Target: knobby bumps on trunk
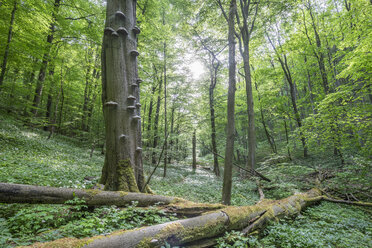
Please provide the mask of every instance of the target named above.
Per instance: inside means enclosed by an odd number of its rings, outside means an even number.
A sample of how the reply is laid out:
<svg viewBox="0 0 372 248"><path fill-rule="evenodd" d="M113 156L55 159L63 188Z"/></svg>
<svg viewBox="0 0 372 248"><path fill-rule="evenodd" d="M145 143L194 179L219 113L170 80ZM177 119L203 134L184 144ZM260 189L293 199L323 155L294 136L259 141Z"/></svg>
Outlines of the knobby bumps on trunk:
<svg viewBox="0 0 372 248"><path fill-rule="evenodd" d="M102 59L102 95L105 124L107 152L100 182L105 185L105 189L115 191L119 190L137 192L142 188L144 181L142 158L141 137L141 123L139 86L142 81L138 78L137 65L137 58L140 54L137 50L137 36L141 31L136 25L136 1L130 0L107 0L107 6L106 25L104 32Z"/></svg>

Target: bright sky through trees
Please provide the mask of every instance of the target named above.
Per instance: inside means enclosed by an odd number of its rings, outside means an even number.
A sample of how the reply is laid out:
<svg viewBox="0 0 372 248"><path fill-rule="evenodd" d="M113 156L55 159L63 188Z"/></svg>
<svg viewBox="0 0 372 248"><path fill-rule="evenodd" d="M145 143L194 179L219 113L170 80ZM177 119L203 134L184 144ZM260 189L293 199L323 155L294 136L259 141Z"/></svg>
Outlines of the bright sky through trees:
<svg viewBox="0 0 372 248"><path fill-rule="evenodd" d="M200 79L202 75L206 73L206 70L204 66L199 60L194 60L189 66L189 68L192 74L192 78L195 80L199 80Z"/></svg>

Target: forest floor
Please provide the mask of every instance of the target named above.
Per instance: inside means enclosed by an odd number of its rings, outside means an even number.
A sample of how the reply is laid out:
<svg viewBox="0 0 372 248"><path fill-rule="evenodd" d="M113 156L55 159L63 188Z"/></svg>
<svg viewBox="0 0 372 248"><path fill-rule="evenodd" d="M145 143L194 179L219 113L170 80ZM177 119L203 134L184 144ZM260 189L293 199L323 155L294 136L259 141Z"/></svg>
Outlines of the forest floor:
<svg viewBox="0 0 372 248"><path fill-rule="evenodd" d="M100 174L104 158L100 151L95 151L90 159L90 145L79 140L58 135L47 141L48 133L36 128L25 127L18 121L8 116L0 115L0 182L76 188L91 188L96 184ZM0 204L0 247L11 247L30 244L37 241L48 241L67 236L84 237L113 232L117 229L128 229L175 220L177 216L167 214L157 208L136 208L135 203L124 210L113 206L89 208L77 199L73 206L51 205ZM372 209L326 202L307 209L295 219L285 219L270 225L261 234L244 237L236 232L228 233L220 239L217 247L357 247L372 247ZM346 164L341 166L336 158L317 155L305 160L298 158L292 161L280 156L267 156L261 151L258 171L273 179L271 183L263 182L262 187L266 198L279 199L314 187L317 178L324 179L322 186L331 193L340 196L360 198L371 202L371 161L366 161L357 156L349 157ZM163 171L160 167L153 177L150 186L157 194L181 197L193 201L215 203L220 202L222 183L222 179L214 176L211 170L211 159L199 158L197 170L193 173L190 160L170 163L166 179L162 177ZM234 176L232 198L232 205L253 205L259 200L255 181ZM145 165L146 175L152 170L152 166Z"/></svg>

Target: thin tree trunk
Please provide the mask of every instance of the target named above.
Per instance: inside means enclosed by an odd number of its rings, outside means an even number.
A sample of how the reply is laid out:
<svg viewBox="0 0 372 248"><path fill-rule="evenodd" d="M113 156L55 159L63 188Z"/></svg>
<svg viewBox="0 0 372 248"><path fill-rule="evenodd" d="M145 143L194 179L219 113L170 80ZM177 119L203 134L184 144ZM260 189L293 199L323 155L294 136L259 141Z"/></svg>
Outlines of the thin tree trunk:
<svg viewBox="0 0 372 248"><path fill-rule="evenodd" d="M227 111L227 135L226 140L225 161L225 165L223 182L222 197L222 202L227 205L230 205L231 201L232 177L233 161L234 149L235 127L235 102L236 80L236 73L235 50L235 16L237 9L236 0L231 0L228 18L228 25L229 57L229 81Z"/></svg>
<svg viewBox="0 0 372 248"><path fill-rule="evenodd" d="M285 119L283 119L284 123L285 132L286 140L287 152L290 160L292 161L292 160L289 144L289 139L288 132L287 123Z"/></svg>
<svg viewBox="0 0 372 248"><path fill-rule="evenodd" d="M195 33L198 37L201 43L205 50L209 53L210 63L210 75L209 98L210 117L211 127L211 133L212 151L214 160L213 167L213 171L218 178L220 175L220 171L218 161L218 154L216 138L215 112L214 103L214 91L217 84L217 77L218 71L222 63L218 60L217 55L221 53L225 48L225 47L218 52L215 52L209 47L207 45L197 32L195 30Z"/></svg>
<svg viewBox="0 0 372 248"><path fill-rule="evenodd" d="M239 48L241 55L243 59L244 77L246 84L246 95L248 118L248 151L247 168L254 169L256 161L255 155L256 143L255 121L254 108L253 94L252 87L252 79L250 65L250 41L251 37L254 27L256 18L258 13L258 9L259 1L257 1L255 6L254 15L251 20L250 26L248 26L249 18L251 11L251 1L241 0L240 3L240 7L243 20L240 24L240 16L236 12L237 21L240 27L240 36L238 36L239 44Z"/></svg>
<svg viewBox="0 0 372 248"><path fill-rule="evenodd" d="M1 92L1 87L3 83L7 66L8 57L10 48L10 44L12 40L13 30L14 21L15 17L15 12L16 14L17 8L18 0L14 0L14 4L13 9L11 13L11 17L9 29L8 34L7 44L4 52L3 61L1 66L0 81L0 90Z"/></svg>
<svg viewBox="0 0 372 248"><path fill-rule="evenodd" d="M151 146L150 145L151 137L153 137L149 134L151 134L152 120L153 104L153 95L155 94L156 86L153 84L151 92L149 108L148 113L147 129L148 141L147 147Z"/></svg>
<svg viewBox="0 0 372 248"><path fill-rule="evenodd" d="M87 113L89 101L89 94L90 90L89 90L91 82L91 74L90 76L91 70L91 66L92 60L91 62L92 53L91 49L88 45L87 51L88 49L86 56L86 62L87 66L86 71L85 82L84 95L82 113L82 125L81 127L83 131L87 131L87 122L86 124L87 118Z"/></svg>
<svg viewBox="0 0 372 248"><path fill-rule="evenodd" d="M161 101L162 83L163 83L162 75L159 83L158 95L157 102L156 110L154 124L154 133L153 144L152 163L154 166L156 163L156 153L155 149L157 148L159 136L158 138L158 132L159 118Z"/></svg>
<svg viewBox="0 0 372 248"><path fill-rule="evenodd" d="M174 133L174 119L175 107L173 102L171 110L171 127L169 136L170 136L169 146L169 150L170 154L168 152L168 163L171 163L173 155L173 151L175 150L173 145L174 145L173 135Z"/></svg>
<svg viewBox="0 0 372 248"><path fill-rule="evenodd" d="M192 166L194 172L196 169L196 130L194 129L192 140L192 156L193 160L192 161Z"/></svg>
<svg viewBox="0 0 372 248"><path fill-rule="evenodd" d="M26 118L28 115L28 109L30 102L30 100L32 92L32 85L35 78L35 72L33 69L30 74L28 79L25 79L29 81L27 83L26 81L27 87L27 94L25 100L25 106L23 112L23 114Z"/></svg>
<svg viewBox="0 0 372 248"><path fill-rule="evenodd" d="M305 55L305 63L307 74L307 81L309 92L309 97L312 109L313 114L316 115L317 113L316 109L315 108L314 99L313 90L311 82L311 78L310 73L307 67L307 58Z"/></svg>
<svg viewBox="0 0 372 248"><path fill-rule="evenodd" d="M211 84L209 90L210 110L211 132L212 149L214 161L213 167L213 171L218 178L220 175L220 171L218 162L218 158L217 154L218 154L216 138L216 129L215 118L214 99L214 90L216 85L217 77L217 72L215 68L214 73L214 75L211 79Z"/></svg>
<svg viewBox="0 0 372 248"><path fill-rule="evenodd" d="M165 179L167 172L167 168L168 150L168 134L167 111L167 59L166 55L167 57L166 51L167 53L167 44L168 43L164 42L164 88L164 135L165 139L164 156L164 165L163 176ZM165 18L163 15L163 25L165 25ZM165 13L162 14L165 15Z"/></svg>
<svg viewBox="0 0 372 248"><path fill-rule="evenodd" d="M258 94L258 98L260 107L261 121L265 131L266 137L271 148L273 152L273 153L277 154L277 150L274 138L271 136L267 128L266 124L262 107L260 92L259 93L258 88L256 80L255 81L255 88Z"/></svg>
<svg viewBox="0 0 372 248"><path fill-rule="evenodd" d="M47 46L46 51L44 54L42 64L40 69L34 96L32 114L35 115L37 114L39 105L40 103L46 75L47 68L50 61L50 56L52 44L54 37L56 21L56 16L59 10L60 4L60 0L55 0L54 5L54 7L52 15L52 21L50 25L50 32L47 38Z"/></svg>
<svg viewBox="0 0 372 248"><path fill-rule="evenodd" d="M51 118L52 112L53 99L54 83L55 85L54 81L53 76L54 78L54 66L52 66L49 71L50 85L48 94L46 107L45 120L46 124L44 127L44 131L48 131L49 127L50 129L50 124L52 120L52 116Z"/></svg>
<svg viewBox="0 0 372 248"><path fill-rule="evenodd" d="M59 113L58 122L58 130L60 133L62 126L63 114L64 108L64 104L65 98L64 94L63 81L63 75L61 75L61 101L61 105Z"/></svg>
<svg viewBox="0 0 372 248"><path fill-rule="evenodd" d="M307 6L307 7L309 11L312 22L312 26L314 31L316 41L316 45L319 51L318 53L313 47L313 52L316 58L317 58L318 64L322 79L322 83L325 94L326 95L327 95L329 91L329 87L328 83L327 74L325 69L324 58L325 57L323 52L321 51L322 47L321 41L316 27L314 17L312 12L312 8L309 1L308 1ZM304 11L303 13L303 17L305 32L310 45L312 46L313 45L309 35L306 23L306 19Z"/></svg>
<svg viewBox="0 0 372 248"><path fill-rule="evenodd" d="M286 55L280 55L275 46L268 35L266 34L269 41L274 50L281 65L281 67L285 75L285 77L289 85L290 89L291 102L295 116L295 119L297 123L299 129L301 129L302 125L302 121L297 107L296 98L295 86L293 81L292 78L291 72L289 68ZM305 138L301 130L300 132L301 141L303 148L304 155L305 159L308 155L308 152Z"/></svg>
<svg viewBox="0 0 372 248"><path fill-rule="evenodd" d="M61 79L60 89L57 97L54 111L53 116L51 119L50 124L51 124L49 128L49 134L48 139L50 139L54 133L56 126L57 115L58 109L59 104L60 100L63 90L63 66L64 62L62 60L61 71L61 75L60 73Z"/></svg>

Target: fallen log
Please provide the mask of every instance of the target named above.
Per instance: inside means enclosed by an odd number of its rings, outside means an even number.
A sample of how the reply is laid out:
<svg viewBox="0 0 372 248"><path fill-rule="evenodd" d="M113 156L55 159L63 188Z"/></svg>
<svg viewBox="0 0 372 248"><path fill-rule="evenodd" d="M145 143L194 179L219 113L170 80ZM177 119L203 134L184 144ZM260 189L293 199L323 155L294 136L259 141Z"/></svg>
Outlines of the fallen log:
<svg viewBox="0 0 372 248"><path fill-rule="evenodd" d="M194 216L208 211L220 209L226 206L219 204L207 204L191 202L181 198L149 194L141 193L135 193L116 191L101 191L101 190L61 188L37 186L17 184L12 184L0 183L0 203L19 203L42 204L65 204L66 201L71 200L77 197L85 200L85 205L90 206L115 205L115 206L122 207L130 205L134 202L138 202L137 206L142 207L157 205L167 205L166 211L178 213L189 216Z"/></svg>
<svg viewBox="0 0 372 248"><path fill-rule="evenodd" d="M0 183L0 203L20 203L43 204L64 204L66 201L71 200L77 197L85 200L87 206L115 205L120 207L132 204L133 201L138 202L138 206L148 206L158 204L169 204L178 202L187 201L180 198L139 193L104 191L88 189L81 189L61 188L37 186L17 184L12 184Z"/></svg>
<svg viewBox="0 0 372 248"><path fill-rule="evenodd" d="M64 239L46 243L37 243L29 247L39 248L50 247L56 248L61 247L65 248L72 247L101 248L109 247L114 248L149 247L160 247L167 243L173 246L196 247L204 242L223 235L226 231L237 230L243 230L247 233L263 228L269 221L274 221L285 216L297 215L302 210L306 207L322 200L322 196L320 191L315 188L305 193L297 194L281 200L264 200L258 205L237 207L232 206L207 214L198 217L170 222L158 225L126 231L120 231L107 236L97 236L92 238L80 239Z"/></svg>

